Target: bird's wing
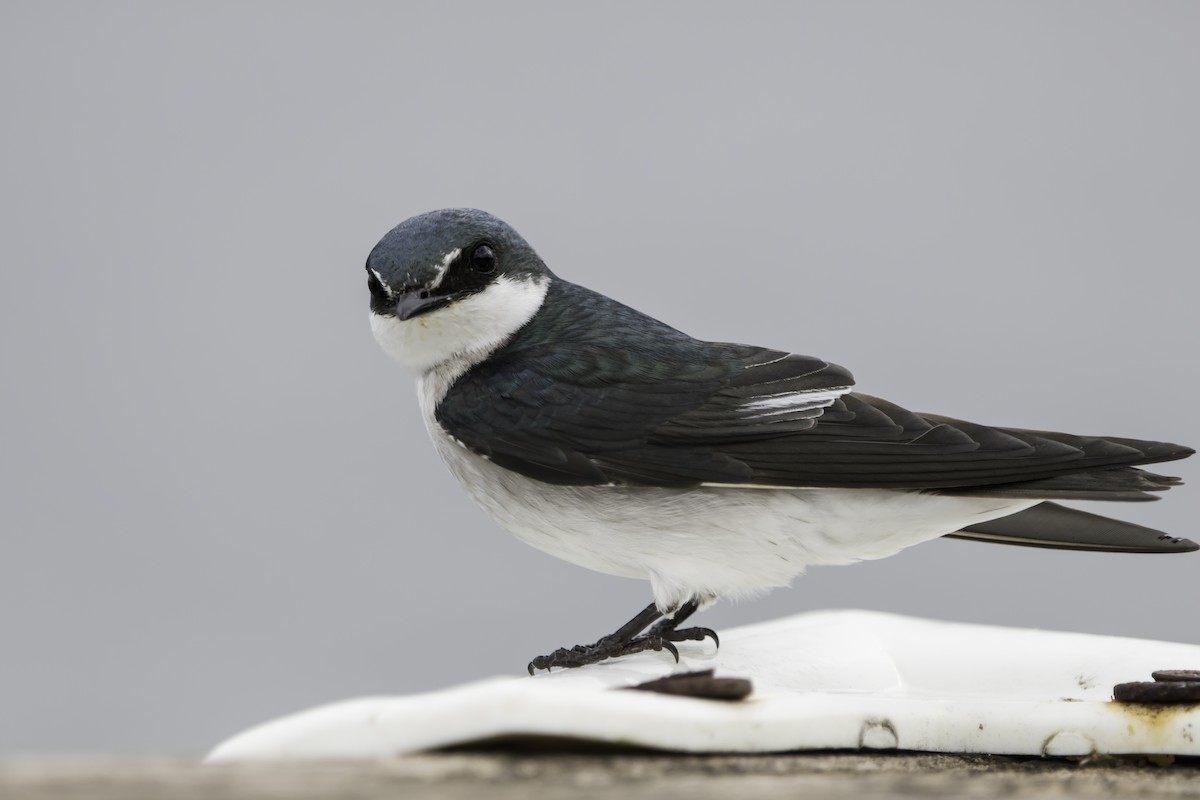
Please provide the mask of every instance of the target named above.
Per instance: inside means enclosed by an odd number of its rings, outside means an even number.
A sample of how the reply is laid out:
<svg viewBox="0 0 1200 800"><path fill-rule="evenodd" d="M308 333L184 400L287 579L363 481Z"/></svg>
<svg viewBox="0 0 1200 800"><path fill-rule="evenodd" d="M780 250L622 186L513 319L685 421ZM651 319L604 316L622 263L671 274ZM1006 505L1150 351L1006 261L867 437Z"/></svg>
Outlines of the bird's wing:
<svg viewBox="0 0 1200 800"><path fill-rule="evenodd" d="M700 405L672 416L649 432L649 440L657 443L726 445L735 442L774 438L812 429L826 410L852 389L853 376L842 367L808 356L728 345L710 345L716 353L721 348L735 348L729 352L749 351L736 359L720 358L729 368L720 386L705 397Z"/></svg>
<svg viewBox="0 0 1200 800"><path fill-rule="evenodd" d="M552 301L504 347L457 379L437 405L435 418L460 444L508 469L553 484L709 485L906 488L1040 498L1150 499L1146 492L1167 488L1172 481L1130 467L1187 456L1190 449L1164 443L998 428L910 411L882 399L850 392L854 380L847 370L819 359L749 346L698 341L610 299L571 284L554 283Z"/></svg>
<svg viewBox="0 0 1200 800"><path fill-rule="evenodd" d="M1094 499L1152 499L1145 492L1166 489L1174 480L1128 468L1133 466L1184 457L1193 452L1188 448L1165 443L994 427L928 414L917 414L882 399L856 393L845 396L828 409L814 428L787 440L729 444L721 452L751 465L759 482L778 485L939 489L974 494L1001 494L1024 497L1088 497Z"/></svg>
<svg viewBox="0 0 1200 800"><path fill-rule="evenodd" d="M435 411L439 424L465 446L507 468L553 484L596 484L693 485L705 482L752 482L752 467L721 452L720 445L788 436L812 428L823 411L849 390L854 380L846 370L818 359L750 346L715 344L706 349L657 353L648 360L632 357L628 350L596 345L552 348L542 357L524 351L519 359L496 358L477 366L453 384ZM670 343L658 342L656 349L670 348Z"/></svg>
<svg viewBox="0 0 1200 800"><path fill-rule="evenodd" d="M614 353L594 354L579 380L536 359L522 359L520 364L490 363L472 370L457 381L437 408L437 421L464 446L506 468L549 483L581 484L797 486L913 488L1037 498L1150 499L1146 492L1165 489L1173 482L1128 466L1183 457L1191 451L1175 445L998 428L912 412L887 401L848 391L853 378L844 369L818 359L753 348L719 345L720 359L657 370L652 380L608 380L599 375L628 372L628 362Z"/></svg>

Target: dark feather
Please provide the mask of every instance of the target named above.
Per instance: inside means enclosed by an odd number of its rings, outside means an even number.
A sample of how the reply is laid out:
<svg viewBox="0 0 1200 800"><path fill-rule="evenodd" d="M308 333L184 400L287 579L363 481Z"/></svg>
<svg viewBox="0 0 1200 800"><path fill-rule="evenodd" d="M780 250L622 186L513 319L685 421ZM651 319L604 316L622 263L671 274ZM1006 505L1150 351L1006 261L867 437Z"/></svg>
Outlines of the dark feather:
<svg viewBox="0 0 1200 800"><path fill-rule="evenodd" d="M914 413L883 399L847 392L854 380L847 370L815 358L745 345L701 342L602 295L556 280L540 313L499 350L457 380L437 407L436 420L464 445L507 468L547 483L688 486L702 483L810 487L904 488L1015 497L1135 500L1169 487L1174 480L1132 469L1138 465L1186 457L1192 450L1175 444L986 426L935 415Z"/></svg>
<svg viewBox="0 0 1200 800"><path fill-rule="evenodd" d="M1200 550L1200 545L1187 539L1177 538L1157 530L1065 507L1049 502L1045 502L1015 514L969 527L949 537L1044 548L1137 553L1170 553Z"/></svg>

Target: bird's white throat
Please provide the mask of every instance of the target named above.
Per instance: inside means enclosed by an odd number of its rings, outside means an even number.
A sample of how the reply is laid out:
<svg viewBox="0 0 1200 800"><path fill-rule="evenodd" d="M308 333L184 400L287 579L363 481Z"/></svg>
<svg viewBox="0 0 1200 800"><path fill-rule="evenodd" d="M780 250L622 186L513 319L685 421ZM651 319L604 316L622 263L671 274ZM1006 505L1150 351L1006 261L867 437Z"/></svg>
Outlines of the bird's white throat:
<svg viewBox="0 0 1200 800"><path fill-rule="evenodd" d="M420 375L436 368L457 364L465 369L482 360L508 340L535 315L545 299L550 279L544 276L514 278L502 275L483 290L432 312L403 321L396 317L371 313L370 318L373 334L384 351L407 368Z"/></svg>

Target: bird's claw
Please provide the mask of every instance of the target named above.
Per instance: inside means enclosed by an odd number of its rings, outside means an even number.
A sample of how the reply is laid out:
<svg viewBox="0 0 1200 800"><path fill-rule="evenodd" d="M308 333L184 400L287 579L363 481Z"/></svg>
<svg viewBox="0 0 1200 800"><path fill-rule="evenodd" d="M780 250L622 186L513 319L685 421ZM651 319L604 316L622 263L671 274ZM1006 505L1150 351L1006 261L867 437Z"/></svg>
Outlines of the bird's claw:
<svg viewBox="0 0 1200 800"><path fill-rule="evenodd" d="M648 650L657 652L665 650L673 656L676 663L680 661L679 651L673 643L664 637L654 634L647 634L631 641L617 655L629 655Z"/></svg>
<svg viewBox="0 0 1200 800"><path fill-rule="evenodd" d="M720 645L719 637L715 631L711 629L702 627L694 627L685 629L668 631L661 634L664 638L668 638L672 641L702 641L707 638L711 638L714 642L715 646L719 649Z"/></svg>

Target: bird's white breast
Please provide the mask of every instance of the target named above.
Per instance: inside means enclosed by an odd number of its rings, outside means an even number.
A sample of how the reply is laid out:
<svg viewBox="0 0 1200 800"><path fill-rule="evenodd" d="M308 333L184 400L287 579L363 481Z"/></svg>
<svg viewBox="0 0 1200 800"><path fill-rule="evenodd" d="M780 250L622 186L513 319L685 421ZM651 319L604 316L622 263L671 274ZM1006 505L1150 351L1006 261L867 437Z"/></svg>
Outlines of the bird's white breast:
<svg viewBox="0 0 1200 800"><path fill-rule="evenodd" d="M1039 501L947 496L888 489L796 489L702 486L686 490L651 487L603 486L559 486L542 483L501 467L467 450L441 428L432 414L443 389L437 375L424 375L419 383L422 412L439 454L467 492L498 524L528 544L570 562L608 574L649 580L659 609L668 610L693 597L706 600L722 596L739 596L783 586L811 565L843 564L889 556L908 546L933 539L975 523L1011 514L1033 505Z"/></svg>

